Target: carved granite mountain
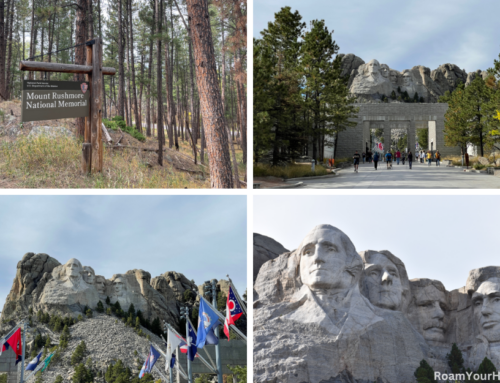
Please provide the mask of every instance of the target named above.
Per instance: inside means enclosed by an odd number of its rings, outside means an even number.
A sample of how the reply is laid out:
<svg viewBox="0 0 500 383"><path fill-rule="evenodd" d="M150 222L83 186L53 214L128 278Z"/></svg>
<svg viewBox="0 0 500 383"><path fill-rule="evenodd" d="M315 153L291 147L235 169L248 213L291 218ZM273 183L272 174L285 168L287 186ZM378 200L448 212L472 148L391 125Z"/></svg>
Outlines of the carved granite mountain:
<svg viewBox="0 0 500 383"><path fill-rule="evenodd" d="M486 356L500 368L500 308L497 301L500 294L500 267L490 266L470 271L465 287L448 292L440 281L423 278L409 280L403 261L387 250L367 250L358 254L349 238L340 230L329 225L319 225L309 232L296 250L284 253L264 263L258 273L254 286L254 380L258 382L278 381L292 383L314 382L361 383L375 382L396 383L415 382L414 373L423 358L437 371L444 373L449 370L446 356L455 342L463 353L465 367L475 371Z"/></svg>
<svg viewBox="0 0 500 383"><path fill-rule="evenodd" d="M122 309L126 311L132 303L136 310L141 310L145 318L153 319L157 317L176 326L179 322L179 311L180 303L184 301L184 292L188 289L198 288L194 282L187 279L183 274L175 272L167 272L155 278L151 278L151 274L143 270L130 270L123 274L115 274L109 279L96 275L93 268L89 266L84 266L76 259L71 259L63 265L53 258L46 254L26 253L17 266L17 270L11 290L6 300L1 316L2 320L25 315L31 307L35 312L42 310L51 314L55 313L69 315L76 317L81 314L85 306L95 310L99 301L104 302L108 296L112 304L119 302Z"/></svg>
<svg viewBox="0 0 500 383"><path fill-rule="evenodd" d="M416 93L427 103L434 103L447 91L453 91L461 81L467 86L478 74L485 78L487 77L487 72L479 70L469 73L453 64L444 64L433 70L423 66L415 66L410 69L406 69L400 72L391 68L386 64L381 64L376 60L372 60L366 63L360 58L352 54L340 54L341 60L342 76L349 76L348 86L352 95L356 97L358 102L367 103L380 102L383 96L387 97L389 102L398 102L397 97L406 92L412 100ZM393 91L396 95L396 100L390 98Z"/></svg>
<svg viewBox="0 0 500 383"><path fill-rule="evenodd" d="M262 265L269 260L277 257L281 254L288 251L280 244L276 241L269 237L254 233L253 236L253 245L254 273L254 282Z"/></svg>

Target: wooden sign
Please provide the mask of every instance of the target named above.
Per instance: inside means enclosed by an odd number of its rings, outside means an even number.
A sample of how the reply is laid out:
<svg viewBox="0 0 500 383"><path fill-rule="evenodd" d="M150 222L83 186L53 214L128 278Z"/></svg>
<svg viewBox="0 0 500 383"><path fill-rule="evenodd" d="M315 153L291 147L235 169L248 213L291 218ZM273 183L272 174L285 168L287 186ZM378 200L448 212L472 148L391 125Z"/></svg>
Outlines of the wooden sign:
<svg viewBox="0 0 500 383"><path fill-rule="evenodd" d="M22 122L82 117L88 117L90 109L90 98L89 83L84 81L77 82L71 81L54 81L32 80L24 80L22 94Z"/></svg>

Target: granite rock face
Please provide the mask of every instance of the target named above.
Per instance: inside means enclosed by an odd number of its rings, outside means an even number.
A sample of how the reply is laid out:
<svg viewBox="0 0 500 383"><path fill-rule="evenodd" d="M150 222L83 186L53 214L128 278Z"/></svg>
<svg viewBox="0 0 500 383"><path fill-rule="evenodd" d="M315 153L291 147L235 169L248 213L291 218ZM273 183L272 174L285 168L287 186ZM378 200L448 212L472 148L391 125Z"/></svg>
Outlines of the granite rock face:
<svg viewBox="0 0 500 383"><path fill-rule="evenodd" d="M254 285L254 380L258 382L316 383L329 382L365 383L372 382L397 383L415 382L414 373L423 358L437 371L444 373L450 369L446 357L455 342L461 350L466 366L476 371L485 356L500 368L500 304L493 298L500 295L500 267L492 266L471 270L465 287L448 292L440 281L423 278L409 280L404 262L387 250L369 250L358 253L349 238L340 230L329 225L319 225L307 234L296 250L286 252L264 263L258 272Z"/></svg>
<svg viewBox="0 0 500 383"><path fill-rule="evenodd" d="M254 283L257 276L262 265L266 262L277 257L281 254L288 251L283 246L273 239L266 236L255 233L253 235L253 248L254 270Z"/></svg>
<svg viewBox="0 0 500 383"><path fill-rule="evenodd" d="M56 313L76 317L81 314L85 306L95 310L99 301L104 303L108 296L112 304L119 302L121 307L126 312L132 303L136 310L141 310L145 318L153 319L157 317L170 323L176 327L179 322L179 308L184 299L184 292L189 289L197 288L193 281L188 280L184 275L176 272L167 272L153 279L148 271L134 269L122 274L115 274L109 279L96 274L92 267L83 265L76 259L71 259L63 265L53 258L46 254L26 253L17 266L17 270L11 290L7 298L2 312L1 319L24 316L31 307L35 311L42 310L51 314Z"/></svg>
<svg viewBox="0 0 500 383"><path fill-rule="evenodd" d="M479 70L469 73L453 64L444 64L432 71L424 66L415 66L410 69L406 69L401 72L390 68L389 65L373 60L366 63L359 57L352 54L341 54L341 76L349 76L348 85L351 95L355 96L358 102L367 103L380 102L383 96L387 97L389 102L398 102L397 97L406 91L411 99L417 94L427 103L434 103L447 91L453 91L461 81L467 86L478 75L487 78L487 72ZM396 96L396 100L390 98L393 91Z"/></svg>

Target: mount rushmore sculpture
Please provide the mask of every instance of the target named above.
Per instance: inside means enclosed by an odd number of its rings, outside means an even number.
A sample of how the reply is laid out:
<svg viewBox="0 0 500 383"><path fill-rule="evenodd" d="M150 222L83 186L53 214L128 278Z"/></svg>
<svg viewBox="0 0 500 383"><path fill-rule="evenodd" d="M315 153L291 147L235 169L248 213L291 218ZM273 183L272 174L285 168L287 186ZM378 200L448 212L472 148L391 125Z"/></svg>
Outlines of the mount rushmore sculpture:
<svg viewBox="0 0 500 383"><path fill-rule="evenodd" d="M366 63L360 58L352 54L340 54L342 71L340 75L349 77L348 86L352 95L356 97L358 102L366 103L379 102L383 96L387 97L389 102L399 102L389 97L393 91L396 97L406 91L412 100L416 93L427 103L434 103L447 91L453 91L461 81L467 86L477 75L487 78L487 72L479 70L467 73L465 69L461 69L453 64L444 64L433 70L423 66L415 66L410 69L406 69L401 72L390 68L387 64L382 64L374 59Z"/></svg>
<svg viewBox="0 0 500 383"><path fill-rule="evenodd" d="M455 342L462 351L466 367L476 370L486 356L500 368L500 267L493 266L471 270L465 287L448 292L440 281L425 278L409 280L404 263L390 252L369 250L358 253L350 239L341 230L329 225L319 225L306 235L296 250L284 253L264 263L259 270L254 286L254 380L260 382L275 381L293 383L311 382L360 383L382 382L393 383L415 382L414 372L424 358L437 372L450 372L446 357ZM259 240L260 252L263 243L271 243L271 239Z"/></svg>
<svg viewBox="0 0 500 383"><path fill-rule="evenodd" d="M108 297L112 304L119 302L121 308L126 311L132 303L136 310L141 310L144 317L153 319L157 317L174 325L178 325L179 317L179 303L183 301L184 291L198 289L194 282L188 280L184 275L174 272L168 272L154 278L148 272L141 270L130 270L123 274L115 274L109 279L95 273L94 269L89 266L83 266L79 260L72 258L62 265L55 259L46 254L26 253L18 264L15 278L2 312L2 321L20 314L26 314L31 307L35 311L41 310L51 313L60 313L77 317L86 306L94 310L100 300L103 304Z"/></svg>

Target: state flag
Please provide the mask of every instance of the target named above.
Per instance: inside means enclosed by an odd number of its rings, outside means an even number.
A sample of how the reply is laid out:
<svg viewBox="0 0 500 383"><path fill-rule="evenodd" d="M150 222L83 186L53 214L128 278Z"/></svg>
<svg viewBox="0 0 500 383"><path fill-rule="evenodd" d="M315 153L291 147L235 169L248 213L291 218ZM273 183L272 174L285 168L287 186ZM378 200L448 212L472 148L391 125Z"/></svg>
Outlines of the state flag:
<svg viewBox="0 0 500 383"><path fill-rule="evenodd" d="M167 339L167 350L166 354L167 356L166 371L168 371L168 368L173 368L175 363L175 351L178 346L184 345L186 344L182 339L169 329L168 328Z"/></svg>
<svg viewBox="0 0 500 383"><path fill-rule="evenodd" d="M188 337L187 335L188 343L187 354L189 358L192 362L197 354L197 349L196 344L197 338L196 333L190 321L188 321Z"/></svg>
<svg viewBox="0 0 500 383"><path fill-rule="evenodd" d="M34 359L30 361L25 370L28 371L34 371L37 366L39 363L43 353L43 349Z"/></svg>
<svg viewBox="0 0 500 383"><path fill-rule="evenodd" d="M207 341L207 337L214 326L219 325L219 318L217 314L213 311L203 298L201 298L200 301L198 323L198 328L197 341L196 345L199 349L203 348Z"/></svg>
<svg viewBox="0 0 500 383"><path fill-rule="evenodd" d="M22 347L21 328L18 328L12 335L4 340L1 341L5 342L1 345L1 352L3 352L9 349L10 348L13 350L16 355L16 366L22 359Z"/></svg>
<svg viewBox="0 0 500 383"><path fill-rule="evenodd" d="M224 324L224 331L229 341L230 337L230 330L229 332L230 325L234 325L237 319L239 319L243 312L239 303L235 295L232 290L232 288L230 285L226 305L226 316Z"/></svg>
<svg viewBox="0 0 500 383"><path fill-rule="evenodd" d="M142 378L145 374L146 373L151 373L153 367L160 355L160 353L152 346L150 346L150 351L146 360L139 374L139 378Z"/></svg>

